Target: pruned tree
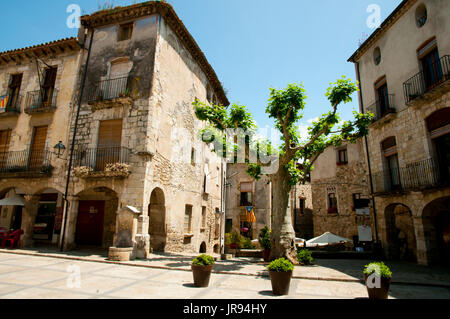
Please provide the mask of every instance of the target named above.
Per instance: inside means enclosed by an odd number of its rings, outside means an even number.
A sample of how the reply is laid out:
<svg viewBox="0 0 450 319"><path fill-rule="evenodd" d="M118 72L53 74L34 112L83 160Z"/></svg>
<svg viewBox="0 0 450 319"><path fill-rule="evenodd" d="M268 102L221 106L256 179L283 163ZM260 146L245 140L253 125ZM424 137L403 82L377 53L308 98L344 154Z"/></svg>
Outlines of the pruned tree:
<svg viewBox="0 0 450 319"><path fill-rule="evenodd" d="M326 93L328 99L331 105L331 110L320 117L308 128L308 137L299 136L298 122L303 118L303 111L305 107L306 93L302 84L289 84L284 90L271 89L266 112L275 122L275 126L281 135L281 144L278 149L274 150L271 143L266 140L255 139L256 126L251 115L247 110L245 106L234 104L228 109L223 106L206 104L196 100L193 104L197 119L208 122L208 127L200 132L204 143L215 143L214 151L220 156L224 157L231 152L235 155L232 159L236 159L236 153L243 148L236 142L239 137L232 140L224 133L231 129L239 129L247 135L247 148L251 148L245 152L245 161L248 166L247 173L258 180L264 172L263 167L277 162L278 169L268 174L272 183L273 197L273 217L271 237L271 259L284 257L297 264L295 244L295 235L290 211L288 209L289 194L292 186L301 183L305 183L313 165L321 153L330 145L339 146L345 141L354 142L368 133L368 127L374 115L369 113L363 114L353 111L355 120L341 122L337 111L339 106L352 101L351 95L358 90L357 85L345 76L331 84ZM261 150L265 153L272 153L276 151L276 156L271 158L271 163L266 163L261 160ZM257 154L256 161L250 162L250 154Z"/></svg>

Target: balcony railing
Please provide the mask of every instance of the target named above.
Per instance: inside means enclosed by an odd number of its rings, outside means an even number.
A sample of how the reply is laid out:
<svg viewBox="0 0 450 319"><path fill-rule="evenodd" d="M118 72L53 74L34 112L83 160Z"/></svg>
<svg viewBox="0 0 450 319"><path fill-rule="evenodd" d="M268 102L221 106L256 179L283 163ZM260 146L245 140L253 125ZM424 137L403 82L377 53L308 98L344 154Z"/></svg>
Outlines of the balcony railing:
<svg viewBox="0 0 450 319"><path fill-rule="evenodd" d="M109 164L113 164L120 163L127 164L129 161L130 149L123 147L97 147L99 148L94 148L82 150L76 152L74 161L75 163L74 167L88 167L94 172L100 172L105 171L106 166Z"/></svg>
<svg viewBox="0 0 450 319"><path fill-rule="evenodd" d="M28 173L34 174L42 174L47 175L51 173L51 152L47 150L32 151L28 150L22 151L12 151L4 152L0 153L0 176L10 175L15 176L13 175L17 174L21 176Z"/></svg>
<svg viewBox="0 0 450 319"><path fill-rule="evenodd" d="M404 167L393 169L388 169L372 174L372 177L374 185L374 193L379 193L414 190L417 190L442 186L450 184L450 181L440 168L434 159L428 159L426 160L410 163Z"/></svg>
<svg viewBox="0 0 450 319"><path fill-rule="evenodd" d="M373 113L374 115L374 121L378 121L379 120L386 115L391 113L395 113L396 109L394 103L394 96L393 94L389 94L384 100L379 100L374 103L367 108L367 111Z"/></svg>
<svg viewBox="0 0 450 319"><path fill-rule="evenodd" d="M0 116L4 116L7 114L19 114L20 112L20 108L22 100L22 96L21 95L15 96L17 97L12 97L9 95L5 94L0 96Z"/></svg>
<svg viewBox="0 0 450 319"><path fill-rule="evenodd" d="M129 95L128 84L128 77L123 77L119 78L100 81L96 83L88 93L88 101L91 102L109 100L121 97L125 97Z"/></svg>
<svg viewBox="0 0 450 319"><path fill-rule="evenodd" d="M57 90L45 91L44 89L42 90L33 91L27 93L26 103L25 107L24 112L28 114L38 113L53 112L56 108L56 104L58 92Z"/></svg>
<svg viewBox="0 0 450 319"><path fill-rule="evenodd" d="M450 79L450 55L446 55L434 63L430 65L427 69L421 71L409 79L403 84L404 88L405 102L408 103L421 96L434 88L444 82Z"/></svg>

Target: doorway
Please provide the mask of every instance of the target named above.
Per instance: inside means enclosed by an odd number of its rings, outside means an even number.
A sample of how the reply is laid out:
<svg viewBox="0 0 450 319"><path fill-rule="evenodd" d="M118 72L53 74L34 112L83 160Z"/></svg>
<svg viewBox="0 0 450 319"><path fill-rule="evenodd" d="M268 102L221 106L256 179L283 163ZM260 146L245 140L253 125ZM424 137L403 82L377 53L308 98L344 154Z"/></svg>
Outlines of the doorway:
<svg viewBox="0 0 450 319"><path fill-rule="evenodd" d="M105 201L79 201L79 208L77 220L76 235L76 244L80 245L93 246L102 246L103 236L104 223Z"/></svg>

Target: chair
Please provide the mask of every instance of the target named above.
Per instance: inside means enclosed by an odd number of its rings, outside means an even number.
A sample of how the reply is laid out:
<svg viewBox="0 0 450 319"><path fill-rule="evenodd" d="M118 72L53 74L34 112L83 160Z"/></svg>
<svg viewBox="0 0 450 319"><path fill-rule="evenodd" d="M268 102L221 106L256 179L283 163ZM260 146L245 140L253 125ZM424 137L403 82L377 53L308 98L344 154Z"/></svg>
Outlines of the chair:
<svg viewBox="0 0 450 319"><path fill-rule="evenodd" d="M20 245L20 238L24 231L20 229L21 230L16 230L9 234L5 236L2 242L2 248L5 248L7 242L11 243L10 244L10 248L13 248L15 244L17 249Z"/></svg>

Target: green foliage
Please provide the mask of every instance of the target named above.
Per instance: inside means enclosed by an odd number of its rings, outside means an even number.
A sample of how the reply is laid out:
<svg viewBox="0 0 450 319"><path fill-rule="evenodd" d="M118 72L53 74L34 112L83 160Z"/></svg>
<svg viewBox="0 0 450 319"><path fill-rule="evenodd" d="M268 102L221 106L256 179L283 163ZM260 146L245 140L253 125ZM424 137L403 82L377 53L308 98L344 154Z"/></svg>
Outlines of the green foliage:
<svg viewBox="0 0 450 319"><path fill-rule="evenodd" d="M338 79L335 83L330 83L330 86L327 91L326 96L330 102L332 106L336 106L342 103L347 103L352 101L351 95L358 90L357 85L343 75L342 79Z"/></svg>
<svg viewBox="0 0 450 319"><path fill-rule="evenodd" d="M300 264L307 265L308 265L312 264L313 260L314 260L310 251L306 249L303 249L297 252L297 258Z"/></svg>
<svg viewBox="0 0 450 319"><path fill-rule="evenodd" d="M273 261L269 264L268 269L269 271L280 272L286 272L293 271L294 267L294 266L290 261L285 258L280 258Z"/></svg>
<svg viewBox="0 0 450 319"><path fill-rule="evenodd" d="M271 243L270 239L271 235L271 231L266 225L265 227L261 229L259 236L259 243L263 249L267 250L271 249Z"/></svg>
<svg viewBox="0 0 450 319"><path fill-rule="evenodd" d="M213 265L215 262L214 258L212 256L204 254L197 256L192 262L192 265L205 266Z"/></svg>
<svg viewBox="0 0 450 319"><path fill-rule="evenodd" d="M364 271L363 271L365 275L369 276L373 274L375 272L377 276L381 276L382 278L386 278L388 279L392 277L392 273L390 270L388 266L387 266L382 262L372 262L365 266Z"/></svg>
<svg viewBox="0 0 450 319"><path fill-rule="evenodd" d="M240 239L240 243L239 248L242 249L255 249L256 247L251 241L251 239L241 235Z"/></svg>
<svg viewBox="0 0 450 319"><path fill-rule="evenodd" d="M232 234L230 233L226 233L225 236L225 245L229 245L233 243L232 240Z"/></svg>

